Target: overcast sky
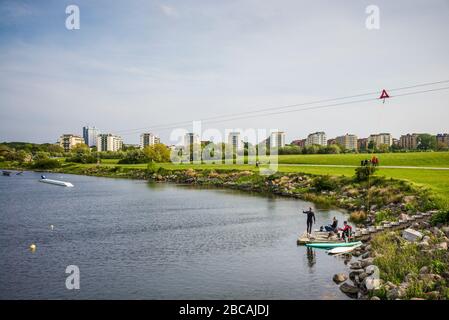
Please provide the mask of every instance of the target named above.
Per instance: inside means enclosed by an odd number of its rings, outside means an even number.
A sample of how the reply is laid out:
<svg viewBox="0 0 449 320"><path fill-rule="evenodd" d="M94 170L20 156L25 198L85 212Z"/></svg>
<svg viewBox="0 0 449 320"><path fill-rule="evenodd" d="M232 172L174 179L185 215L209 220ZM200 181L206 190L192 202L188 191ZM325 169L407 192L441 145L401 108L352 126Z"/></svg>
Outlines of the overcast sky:
<svg viewBox="0 0 449 320"><path fill-rule="evenodd" d="M169 130L157 130L153 125L195 120L223 114L235 113L375 91L449 79L449 0L409 1L348 0L342 1L254 0L198 1L90 0L16 1L0 0L0 141L54 142L63 133L82 134L82 125L94 125L104 132L123 133L124 143L138 143L139 131L151 131L161 136L163 142L168 143ZM330 137L351 132L363 137L375 132L391 132L395 136L409 132L449 132L449 90L394 98L385 102L375 101L337 107L210 124L221 131L227 128L276 128L286 132L288 141L304 137L312 131L325 131ZM372 3L380 8L380 30L370 30L365 27L366 7ZM80 12L80 30L67 30L65 8L71 4L79 5ZM124 132L136 128L149 128L132 132Z"/></svg>

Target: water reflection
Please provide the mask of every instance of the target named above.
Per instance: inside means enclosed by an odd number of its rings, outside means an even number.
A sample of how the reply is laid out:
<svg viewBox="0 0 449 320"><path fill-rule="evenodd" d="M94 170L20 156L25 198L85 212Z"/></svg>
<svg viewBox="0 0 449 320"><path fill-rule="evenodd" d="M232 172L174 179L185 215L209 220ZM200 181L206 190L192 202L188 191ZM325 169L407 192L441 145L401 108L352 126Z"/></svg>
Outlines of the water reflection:
<svg viewBox="0 0 449 320"><path fill-rule="evenodd" d="M309 268L312 268L316 263L316 255L314 249L310 247L307 247L306 249L307 263Z"/></svg>

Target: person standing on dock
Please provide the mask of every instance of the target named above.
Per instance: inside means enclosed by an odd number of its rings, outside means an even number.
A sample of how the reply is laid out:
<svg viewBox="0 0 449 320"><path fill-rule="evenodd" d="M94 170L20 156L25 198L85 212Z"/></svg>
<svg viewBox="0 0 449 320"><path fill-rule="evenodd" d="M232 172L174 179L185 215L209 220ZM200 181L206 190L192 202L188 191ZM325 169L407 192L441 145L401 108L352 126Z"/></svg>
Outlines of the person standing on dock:
<svg viewBox="0 0 449 320"><path fill-rule="evenodd" d="M316 222L315 219L315 215L311 207L310 206L308 211L303 211L304 214L307 214L307 234L310 235L312 231L312 224Z"/></svg>

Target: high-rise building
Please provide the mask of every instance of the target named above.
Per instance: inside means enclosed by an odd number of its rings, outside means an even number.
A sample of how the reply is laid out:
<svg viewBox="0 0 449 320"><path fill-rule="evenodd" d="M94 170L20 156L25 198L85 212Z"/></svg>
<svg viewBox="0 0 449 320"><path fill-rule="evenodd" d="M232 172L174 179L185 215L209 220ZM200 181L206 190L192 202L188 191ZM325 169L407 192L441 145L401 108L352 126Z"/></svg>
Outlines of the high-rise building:
<svg viewBox="0 0 449 320"><path fill-rule="evenodd" d="M383 144L390 146L392 145L393 141L392 142L392 137L390 133L380 133L378 134L371 134L368 138L368 144L371 142L373 142L375 146L379 146Z"/></svg>
<svg viewBox="0 0 449 320"><path fill-rule="evenodd" d="M290 143L294 145L295 145L299 147L305 147L306 143L306 139L297 139L299 140L294 140Z"/></svg>
<svg viewBox="0 0 449 320"><path fill-rule="evenodd" d="M361 139L357 139L357 149L360 150L366 150L368 145L368 139L366 138L359 138Z"/></svg>
<svg viewBox="0 0 449 320"><path fill-rule="evenodd" d="M244 146L243 142L240 138L240 132L230 132L228 136L228 144L231 145L232 145L233 151L243 150Z"/></svg>
<svg viewBox="0 0 449 320"><path fill-rule="evenodd" d="M277 148L284 147L285 145L285 133L281 131L271 132L269 139L268 137L269 148Z"/></svg>
<svg viewBox="0 0 449 320"><path fill-rule="evenodd" d="M148 146L152 146L152 145L160 143L160 138L156 136L151 133L142 133L140 136L140 148L144 148Z"/></svg>
<svg viewBox="0 0 449 320"><path fill-rule="evenodd" d="M184 147L187 149L191 148L189 147L196 144L200 144L200 139L198 134L192 133L186 133L184 137Z"/></svg>
<svg viewBox="0 0 449 320"><path fill-rule="evenodd" d="M357 150L357 142L358 140L356 135L351 134L347 134L343 136L338 136L336 139L336 143L343 147L347 150Z"/></svg>
<svg viewBox="0 0 449 320"><path fill-rule="evenodd" d="M337 144L337 139L335 138L331 139L328 139L327 141L327 145L329 146L335 144Z"/></svg>
<svg viewBox="0 0 449 320"><path fill-rule="evenodd" d="M91 147L93 146L97 146L97 137L100 133L100 131L95 127L94 127L87 126L83 127L83 134L84 142L87 146Z"/></svg>
<svg viewBox="0 0 449 320"><path fill-rule="evenodd" d="M84 143L84 139L80 136L72 134L63 134L59 139L59 144L64 150L64 152L69 152L72 148L78 144L82 144Z"/></svg>
<svg viewBox="0 0 449 320"><path fill-rule="evenodd" d="M327 141L325 132L316 132L308 135L306 142L306 146L316 145L327 146Z"/></svg>
<svg viewBox="0 0 449 320"><path fill-rule="evenodd" d="M406 149L413 150L417 149L418 143L419 134L415 133L411 134L408 134L400 136L399 145L402 149Z"/></svg>
<svg viewBox="0 0 449 320"><path fill-rule="evenodd" d="M110 134L111 133L107 134L99 134L97 137L97 150L102 152L105 151L118 151L122 149L123 145L123 141L121 137L116 135Z"/></svg>
<svg viewBox="0 0 449 320"><path fill-rule="evenodd" d="M437 134L436 138L437 142L437 146L449 147L449 133L445 133L443 134Z"/></svg>

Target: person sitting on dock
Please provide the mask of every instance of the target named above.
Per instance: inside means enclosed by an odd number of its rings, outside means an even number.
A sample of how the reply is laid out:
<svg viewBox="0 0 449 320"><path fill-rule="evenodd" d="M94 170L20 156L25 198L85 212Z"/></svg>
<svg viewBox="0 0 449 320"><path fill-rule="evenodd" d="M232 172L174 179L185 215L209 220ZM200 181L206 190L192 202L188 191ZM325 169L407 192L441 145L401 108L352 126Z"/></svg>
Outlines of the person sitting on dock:
<svg viewBox="0 0 449 320"><path fill-rule="evenodd" d="M304 214L307 214L307 233L309 236L312 232L312 223L315 223L315 215L311 207L310 206L308 211L303 211Z"/></svg>
<svg viewBox="0 0 449 320"><path fill-rule="evenodd" d="M352 227L349 225L348 225L347 221L344 221L344 228L338 228L339 231L342 231L342 236L343 240L348 241L352 234Z"/></svg>
<svg viewBox="0 0 449 320"><path fill-rule="evenodd" d="M328 232L335 232L337 231L338 221L335 216L334 218L333 216L333 220L331 225L328 225L324 226L325 230Z"/></svg>

